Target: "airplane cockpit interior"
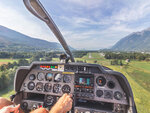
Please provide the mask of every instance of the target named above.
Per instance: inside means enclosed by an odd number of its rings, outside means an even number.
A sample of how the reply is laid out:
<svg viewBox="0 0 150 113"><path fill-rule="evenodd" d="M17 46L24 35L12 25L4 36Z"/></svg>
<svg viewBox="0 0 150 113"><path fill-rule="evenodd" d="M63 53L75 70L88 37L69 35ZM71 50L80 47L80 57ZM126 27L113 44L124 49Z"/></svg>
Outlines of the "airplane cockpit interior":
<svg viewBox="0 0 150 113"><path fill-rule="evenodd" d="M132 90L128 81L122 73L114 71L108 68L98 64L83 63L75 62L74 58L63 36L51 17L45 9L39 0L23 0L26 7L32 14L47 24L50 29L59 41L66 52L60 56L60 62L34 62L29 66L22 66L18 68L15 75L14 86L16 94L13 99L16 104L20 104L22 110L28 113L29 112L40 107L43 107L50 110L60 97L65 93L72 94L73 103L71 111L68 113L137 113L136 107L133 95Z"/></svg>

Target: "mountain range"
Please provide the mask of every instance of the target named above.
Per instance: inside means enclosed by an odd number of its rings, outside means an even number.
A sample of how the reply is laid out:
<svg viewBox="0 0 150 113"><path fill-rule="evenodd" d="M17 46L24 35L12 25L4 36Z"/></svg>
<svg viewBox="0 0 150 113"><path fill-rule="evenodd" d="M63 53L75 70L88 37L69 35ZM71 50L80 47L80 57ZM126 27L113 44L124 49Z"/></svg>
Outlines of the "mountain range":
<svg viewBox="0 0 150 113"><path fill-rule="evenodd" d="M10 29L3 26L0 26L0 51L4 51L19 52L25 52L36 51L34 50L39 51L37 50L41 51L42 50L46 51L50 51L59 50L57 51L63 50L63 49L59 43L54 42L50 42L43 40L35 38L33 38L18 32Z"/></svg>
<svg viewBox="0 0 150 113"><path fill-rule="evenodd" d="M10 29L3 26L0 26L0 51L18 52L24 52L41 51L61 51L63 50L62 46L58 43L54 42L51 42L31 37L18 32ZM118 41L110 50L117 51L129 51L146 52L150 52L150 28L143 30L139 32L136 32L132 33ZM76 50L74 49L70 47L71 50Z"/></svg>
<svg viewBox="0 0 150 113"><path fill-rule="evenodd" d="M150 52L150 28L143 30L139 32L136 32L132 33L118 41L111 49L111 50L116 51L130 51L145 52Z"/></svg>

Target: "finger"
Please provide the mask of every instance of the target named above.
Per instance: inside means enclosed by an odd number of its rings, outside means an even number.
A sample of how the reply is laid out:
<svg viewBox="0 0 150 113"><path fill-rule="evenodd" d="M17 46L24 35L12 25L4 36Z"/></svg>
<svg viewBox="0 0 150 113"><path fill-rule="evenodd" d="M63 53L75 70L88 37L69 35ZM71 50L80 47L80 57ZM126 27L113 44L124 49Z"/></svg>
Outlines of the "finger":
<svg viewBox="0 0 150 113"><path fill-rule="evenodd" d="M63 97L62 95L61 99L65 99L67 96L66 92L64 95L63 93Z"/></svg>
<svg viewBox="0 0 150 113"><path fill-rule="evenodd" d="M70 95L67 95L66 98L71 98Z"/></svg>
<svg viewBox="0 0 150 113"><path fill-rule="evenodd" d="M66 93L65 94L64 93L62 97L66 98L65 97L69 95Z"/></svg>
<svg viewBox="0 0 150 113"><path fill-rule="evenodd" d="M73 103L73 100L72 99L68 99L68 105Z"/></svg>
<svg viewBox="0 0 150 113"><path fill-rule="evenodd" d="M72 101L72 99L69 95L67 98L68 101Z"/></svg>
<svg viewBox="0 0 150 113"><path fill-rule="evenodd" d="M72 100L69 96L65 99L68 101Z"/></svg>
<svg viewBox="0 0 150 113"><path fill-rule="evenodd" d="M13 107L8 106L4 108L9 112L14 112L15 110L15 108Z"/></svg>
<svg viewBox="0 0 150 113"><path fill-rule="evenodd" d="M35 110L30 113L47 113L48 111L44 108L39 108Z"/></svg>
<svg viewBox="0 0 150 113"><path fill-rule="evenodd" d="M59 100L60 102L65 100L65 99L67 95L66 93L64 94L63 95L63 96L59 98Z"/></svg>
<svg viewBox="0 0 150 113"><path fill-rule="evenodd" d="M71 97L74 95L70 94L68 95Z"/></svg>
<svg viewBox="0 0 150 113"><path fill-rule="evenodd" d="M63 102L63 103L66 107L70 102L71 104L72 100L68 95Z"/></svg>
<svg viewBox="0 0 150 113"><path fill-rule="evenodd" d="M18 104L15 108L18 110L20 108L20 104Z"/></svg>
<svg viewBox="0 0 150 113"><path fill-rule="evenodd" d="M73 101L69 101L68 106L72 107Z"/></svg>
<svg viewBox="0 0 150 113"><path fill-rule="evenodd" d="M72 107L73 102L71 101L69 101L68 106L69 109L73 108Z"/></svg>
<svg viewBox="0 0 150 113"><path fill-rule="evenodd" d="M72 107L72 102L70 102L72 101L68 102L66 106L65 111L70 111Z"/></svg>
<svg viewBox="0 0 150 113"><path fill-rule="evenodd" d="M17 113L19 111L20 105L20 104L15 107L15 112L13 113Z"/></svg>
<svg viewBox="0 0 150 113"><path fill-rule="evenodd" d="M15 110L14 113L18 113L19 111L20 110Z"/></svg>
<svg viewBox="0 0 150 113"><path fill-rule="evenodd" d="M72 102L73 101L72 98L69 98L69 101Z"/></svg>
<svg viewBox="0 0 150 113"><path fill-rule="evenodd" d="M15 112L16 113L18 110L20 106L20 104L15 107L10 107L6 108L10 111L8 112Z"/></svg>

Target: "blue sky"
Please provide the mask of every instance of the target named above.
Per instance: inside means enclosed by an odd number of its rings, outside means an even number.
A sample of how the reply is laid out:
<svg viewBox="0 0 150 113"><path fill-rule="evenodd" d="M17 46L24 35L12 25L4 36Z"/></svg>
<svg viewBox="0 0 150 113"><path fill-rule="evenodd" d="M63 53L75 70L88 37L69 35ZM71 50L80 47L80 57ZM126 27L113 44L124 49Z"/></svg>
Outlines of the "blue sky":
<svg viewBox="0 0 150 113"><path fill-rule="evenodd" d="M150 0L40 0L50 14L64 36L68 44L77 49L97 49L106 48L110 47L116 43L117 41L133 32L142 31L140 30L146 29L150 27ZM54 42L58 42L54 35L51 32L47 26L41 21L28 12L23 3L23 0L0 0L0 25L2 25L30 36Z"/></svg>

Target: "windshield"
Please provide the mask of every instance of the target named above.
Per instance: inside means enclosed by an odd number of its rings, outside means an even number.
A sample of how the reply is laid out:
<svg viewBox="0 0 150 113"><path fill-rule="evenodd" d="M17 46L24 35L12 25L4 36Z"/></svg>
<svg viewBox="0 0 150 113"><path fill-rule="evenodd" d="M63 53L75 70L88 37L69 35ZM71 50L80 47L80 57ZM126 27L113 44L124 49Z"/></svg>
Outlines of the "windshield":
<svg viewBox="0 0 150 113"><path fill-rule="evenodd" d="M103 65L104 67L112 69L119 72L123 73L129 82L133 91L135 102L137 106L138 113L148 113L150 104L150 75L150 31L150 1L144 0L112 0L65 0L41 0L41 2L54 21L64 37L77 62L91 63ZM64 50L55 36L50 30L46 24L34 16L26 9L22 0L1 0L0 3L0 72L0 96L6 97L7 92L14 93L13 87L7 87L13 84L14 75L16 70L18 66L26 65L30 65L34 61L59 61L59 57L64 51Z"/></svg>

